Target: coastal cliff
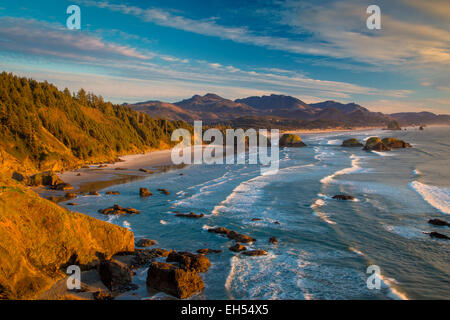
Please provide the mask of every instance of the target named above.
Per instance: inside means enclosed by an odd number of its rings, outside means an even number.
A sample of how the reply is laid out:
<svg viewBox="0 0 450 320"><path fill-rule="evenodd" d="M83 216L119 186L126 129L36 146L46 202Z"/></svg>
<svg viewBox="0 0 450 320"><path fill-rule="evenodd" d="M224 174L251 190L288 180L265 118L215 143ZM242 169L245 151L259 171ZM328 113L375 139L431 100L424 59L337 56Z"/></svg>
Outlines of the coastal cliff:
<svg viewBox="0 0 450 320"><path fill-rule="evenodd" d="M134 251L134 238L133 233L124 228L92 218L82 214L69 211L47 200L41 198L34 192L9 179L0 178L0 299L33 299L66 276L65 272L67 266L73 264L87 266L103 257L109 258L117 252Z"/></svg>

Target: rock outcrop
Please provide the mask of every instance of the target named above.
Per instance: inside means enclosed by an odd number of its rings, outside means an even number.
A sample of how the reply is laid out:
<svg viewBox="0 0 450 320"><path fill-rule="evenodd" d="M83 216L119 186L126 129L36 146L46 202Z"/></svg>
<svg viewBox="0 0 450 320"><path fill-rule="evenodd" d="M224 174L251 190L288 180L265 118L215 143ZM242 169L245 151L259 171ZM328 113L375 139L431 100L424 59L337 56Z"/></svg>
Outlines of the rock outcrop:
<svg viewBox="0 0 450 320"><path fill-rule="evenodd" d="M107 215L114 215L133 214L138 214L141 212L131 207L124 208L117 204L116 204L111 207L104 209L99 209L98 212Z"/></svg>
<svg viewBox="0 0 450 320"><path fill-rule="evenodd" d="M392 149L383 143L379 137L372 137L367 140L365 145L363 149L366 150L380 151L389 151Z"/></svg>
<svg viewBox="0 0 450 320"><path fill-rule="evenodd" d="M450 237L446 235L436 232L432 232L428 234L431 236L429 237L434 238L441 239L450 240Z"/></svg>
<svg viewBox="0 0 450 320"><path fill-rule="evenodd" d="M120 195L120 192L118 191L108 191L107 190L106 195Z"/></svg>
<svg viewBox="0 0 450 320"><path fill-rule="evenodd" d="M152 195L152 193L146 188L140 188L140 196L143 197L148 197Z"/></svg>
<svg viewBox="0 0 450 320"><path fill-rule="evenodd" d="M114 259L109 260L105 260L100 262L98 269L99 274L102 281L109 290L114 291L123 291L130 286L132 281L133 275L129 267L124 263Z"/></svg>
<svg viewBox="0 0 450 320"><path fill-rule="evenodd" d="M160 189L162 188L158 189L159 192L166 195L170 195L170 192L165 189Z"/></svg>
<svg viewBox="0 0 450 320"><path fill-rule="evenodd" d="M445 226L450 227L450 223L440 219L434 218L436 219L431 219L427 222L430 224L438 226Z"/></svg>
<svg viewBox="0 0 450 320"><path fill-rule="evenodd" d="M156 241L150 239L144 238L137 240L136 246L141 247L149 247L154 245L155 243L156 245Z"/></svg>
<svg viewBox="0 0 450 320"><path fill-rule="evenodd" d="M0 178L1 185L0 192L0 296L9 299L31 299L36 298L43 292L51 288L54 284L67 276L66 269L67 265L75 264L83 267L99 260L99 255L108 258L121 251L134 251L134 238L133 233L126 229L79 213L71 212L47 200L43 199L33 192L12 181L5 181Z"/></svg>
<svg viewBox="0 0 450 320"><path fill-rule="evenodd" d="M343 147L363 147L363 145L358 139L354 138L350 139L348 139L343 141L342 146Z"/></svg>
<svg viewBox="0 0 450 320"><path fill-rule="evenodd" d="M148 270L146 282L148 287L167 293L181 299L188 298L204 289L204 282L198 274L197 272L185 270L168 263L158 262L153 262L150 266Z"/></svg>
<svg viewBox="0 0 450 320"><path fill-rule="evenodd" d="M387 130L401 130L401 128L398 122L394 120L390 122L389 122L387 126Z"/></svg>
<svg viewBox="0 0 450 320"><path fill-rule="evenodd" d="M279 242L277 238L276 237L272 237L269 239L269 243L274 244L278 244Z"/></svg>
<svg viewBox="0 0 450 320"><path fill-rule="evenodd" d="M244 246L238 243L236 243L236 244L230 247L229 246L229 250L233 251L234 252L241 252L246 250L248 249Z"/></svg>
<svg viewBox="0 0 450 320"><path fill-rule="evenodd" d="M210 261L205 255L201 254L194 254L190 252L171 252L167 257L166 262L177 262L182 269L194 271L199 272L206 272L211 265Z"/></svg>
<svg viewBox="0 0 450 320"><path fill-rule="evenodd" d="M401 140L394 138L384 138L382 141L383 144L390 148L410 148L411 146L410 144L402 140Z"/></svg>
<svg viewBox="0 0 450 320"><path fill-rule="evenodd" d="M208 229L208 232L222 234L226 235L229 239L234 240L237 242L246 243L250 243L255 241L257 240L249 236L242 234L236 232L223 227L218 227L216 228L212 228Z"/></svg>
<svg viewBox="0 0 450 320"><path fill-rule="evenodd" d="M303 143L300 137L294 134L285 134L280 138L279 143L279 147L305 147L306 145L307 144Z"/></svg>

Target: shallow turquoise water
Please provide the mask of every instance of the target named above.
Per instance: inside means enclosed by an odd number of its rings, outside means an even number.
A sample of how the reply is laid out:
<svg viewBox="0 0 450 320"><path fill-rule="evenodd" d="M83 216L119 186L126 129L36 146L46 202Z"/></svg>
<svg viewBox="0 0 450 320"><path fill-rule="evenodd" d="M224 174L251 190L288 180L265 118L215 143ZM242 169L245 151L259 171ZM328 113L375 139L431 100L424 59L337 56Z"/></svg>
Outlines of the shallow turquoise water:
<svg viewBox="0 0 450 320"><path fill-rule="evenodd" d="M193 165L181 170L152 176L145 180L111 187L102 191L100 197L86 196L77 199L77 210L97 218L130 228L137 238L146 237L157 240L161 248L195 251L201 248L223 249L223 253L208 255L213 265L203 276L206 286L204 292L192 299L388 299L397 298L430 299L450 297L450 247L448 241L430 239L424 232L435 231L450 234L448 229L430 226L427 222L431 216L449 220L450 208L450 127L435 127L420 131L412 129L400 132L378 131L313 134L301 135L308 147L297 149L291 148L280 150L280 171L275 175L261 175L257 165ZM383 153L376 153L339 147L343 139L354 137L364 139L371 136L391 136L409 141L414 148ZM227 250L234 243L219 235L206 232L207 227L223 226L258 239L250 248L266 249L270 254L262 257L242 256ZM96 212L115 203L141 210L141 215L116 217L107 217ZM369 265L379 265L383 281L381 290L369 290L366 284L367 276L366 270ZM145 289L146 269L138 271L135 281L140 287L136 296L127 296L123 298L147 298L151 295ZM206 217L199 219L176 218L173 211L205 213ZM337 201L330 198L337 193L348 193L358 198L353 202ZM156 195L145 199L139 197L139 187L148 187ZM159 195L157 188L166 188L171 192L171 196ZM119 190L120 196L108 196L103 193L108 190ZM278 245L269 244L268 239L275 235L279 241ZM263 219L252 222L252 218Z"/></svg>

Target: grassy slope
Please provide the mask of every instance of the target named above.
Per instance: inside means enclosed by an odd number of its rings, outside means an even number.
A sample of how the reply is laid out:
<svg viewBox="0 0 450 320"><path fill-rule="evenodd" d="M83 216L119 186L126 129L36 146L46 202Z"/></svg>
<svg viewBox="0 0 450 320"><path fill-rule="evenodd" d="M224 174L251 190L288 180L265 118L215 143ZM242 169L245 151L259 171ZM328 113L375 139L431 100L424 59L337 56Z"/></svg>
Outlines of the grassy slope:
<svg viewBox="0 0 450 320"><path fill-rule="evenodd" d="M68 264L77 264L84 265L98 259L97 254L100 253L106 256L110 256L118 252L134 250L134 238L133 233L124 228L89 217L79 213L71 212L51 202L41 198L35 193L15 182L0 177L0 298L17 299L32 299L50 287L64 276L64 266Z"/></svg>

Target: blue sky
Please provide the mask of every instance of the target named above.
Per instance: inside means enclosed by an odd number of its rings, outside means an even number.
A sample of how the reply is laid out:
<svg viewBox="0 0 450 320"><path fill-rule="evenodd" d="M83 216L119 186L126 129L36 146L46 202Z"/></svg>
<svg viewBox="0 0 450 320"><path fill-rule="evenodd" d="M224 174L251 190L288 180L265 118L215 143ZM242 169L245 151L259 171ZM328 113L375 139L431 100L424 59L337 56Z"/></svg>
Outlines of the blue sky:
<svg viewBox="0 0 450 320"><path fill-rule="evenodd" d="M198 94L213 92L230 99L274 93L292 95L308 103L329 100L348 102L354 101L373 110L382 112L431 111L438 113L450 113L450 4L449 0L343 1L265 1L211 0L207 1L141 0L118 1L70 0L10 1L0 0L0 69L40 80L45 80L73 90L83 87L117 103L156 100L173 102ZM74 3L81 8L82 30L67 30L66 25L66 8ZM382 30L366 29L367 6L375 3L381 7Z"/></svg>

